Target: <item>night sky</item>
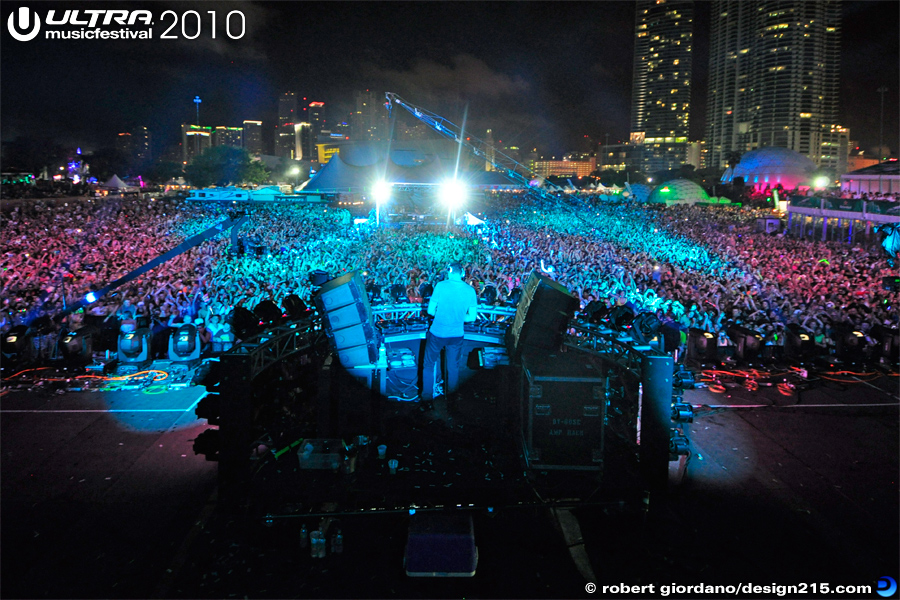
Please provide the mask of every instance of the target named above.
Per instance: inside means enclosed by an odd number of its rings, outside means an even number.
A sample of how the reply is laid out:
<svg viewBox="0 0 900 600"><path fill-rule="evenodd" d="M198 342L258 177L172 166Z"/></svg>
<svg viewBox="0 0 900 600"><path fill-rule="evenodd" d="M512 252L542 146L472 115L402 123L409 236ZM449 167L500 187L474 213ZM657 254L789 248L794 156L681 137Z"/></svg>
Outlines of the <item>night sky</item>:
<svg viewBox="0 0 900 600"><path fill-rule="evenodd" d="M23 4L45 15L47 9L148 9L154 14L154 40L52 40L14 41L5 29L9 14L23 3L4 1L0 7L3 31L0 46L0 125L4 142L21 135L52 137L63 143L88 149L112 145L115 134L145 124L154 134L154 146L177 141L179 124L195 121L194 95L202 97L201 124L239 126L244 119L262 119L270 132L275 123L277 94L286 90L326 103L326 126L348 118L356 89L388 90L461 124L467 106L468 124L478 136L491 126L496 139L525 148L537 146L544 155L557 155L575 148L586 133L598 141L627 139L631 93L634 5L629 2L440 3L324 2L241 3L35 2ZM882 2L844 2L840 120L864 149L878 145L881 84L890 88L885 97L885 143L897 152L900 73L900 2L889 0ZM704 131L708 50L709 3L698 2L695 10L692 139L701 139ZM159 40L172 18L160 18L165 9L181 14L195 8L205 19L199 39ZM229 40L223 30L226 13L238 9L246 16L247 32L241 40ZM210 10L217 12L217 39L210 36Z"/></svg>

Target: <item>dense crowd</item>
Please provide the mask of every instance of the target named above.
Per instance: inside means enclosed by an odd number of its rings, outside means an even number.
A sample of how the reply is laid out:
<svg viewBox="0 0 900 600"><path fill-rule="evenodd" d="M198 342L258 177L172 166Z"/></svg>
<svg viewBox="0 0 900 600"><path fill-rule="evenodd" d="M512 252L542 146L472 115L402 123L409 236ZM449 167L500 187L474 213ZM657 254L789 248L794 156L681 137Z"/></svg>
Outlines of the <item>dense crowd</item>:
<svg viewBox="0 0 900 600"><path fill-rule="evenodd" d="M532 269L544 273L568 287L584 307L593 300L655 312L661 321L723 334L732 322L761 332L769 345L783 343L783 328L793 322L808 328L819 345L830 345L842 325L867 332L877 325L896 326L898 293L880 289L881 277L893 275L875 238L855 245L807 240L755 232L756 218L772 211L732 207L649 206L626 202L604 203L588 201L580 208L536 208L522 198L511 196L487 211L484 225L453 227L355 225L346 210L288 204L253 208L250 222L240 229L241 248L232 248L228 235L220 235L188 251L87 306L85 313L70 316L66 325L76 328L89 321L142 322L160 335L186 321L199 325L204 345L235 338L227 325L236 307L252 309L267 299L279 305L292 293L308 302L315 289L309 275L321 270L332 277L354 269L362 272L372 302L423 302L450 260L460 260L483 302L512 304ZM149 200L110 198L101 200L75 199L62 203L26 202L2 212L0 232L0 328L49 321L48 317L200 232L227 218L229 207L168 199Z"/></svg>

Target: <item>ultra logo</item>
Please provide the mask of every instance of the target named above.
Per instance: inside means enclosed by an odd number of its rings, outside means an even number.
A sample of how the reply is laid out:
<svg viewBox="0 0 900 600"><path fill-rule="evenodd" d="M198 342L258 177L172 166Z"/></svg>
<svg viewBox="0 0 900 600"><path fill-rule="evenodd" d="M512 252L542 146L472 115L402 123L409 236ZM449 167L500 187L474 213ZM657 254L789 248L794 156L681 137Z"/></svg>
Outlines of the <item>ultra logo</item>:
<svg viewBox="0 0 900 600"><path fill-rule="evenodd" d="M16 40L24 42L34 39L39 33L41 25L40 18L37 13L32 14L27 7L21 7L16 11L12 12L9 16L7 22L9 34ZM33 20L33 27L30 32L28 30L31 24ZM20 30L25 32L24 34Z"/></svg>

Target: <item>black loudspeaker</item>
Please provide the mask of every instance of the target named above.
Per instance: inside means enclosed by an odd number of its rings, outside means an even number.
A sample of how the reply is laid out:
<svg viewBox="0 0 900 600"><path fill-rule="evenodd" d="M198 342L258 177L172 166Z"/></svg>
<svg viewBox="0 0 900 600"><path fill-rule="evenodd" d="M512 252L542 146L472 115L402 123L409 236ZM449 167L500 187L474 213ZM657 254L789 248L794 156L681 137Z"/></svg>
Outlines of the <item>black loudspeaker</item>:
<svg viewBox="0 0 900 600"><path fill-rule="evenodd" d="M688 332L687 358L701 362L717 362L718 358L718 340L716 334L697 328L690 328Z"/></svg>
<svg viewBox="0 0 900 600"><path fill-rule="evenodd" d="M817 354L813 333L800 325L796 323L789 323L784 331L785 338L784 345L784 354L786 358L804 361L811 359Z"/></svg>
<svg viewBox="0 0 900 600"><path fill-rule="evenodd" d="M326 333L337 351L340 362L346 367L351 367L371 364L377 361L378 343L371 310L363 280L358 272L354 271L325 283L317 293L314 299L319 312L323 314Z"/></svg>
<svg viewBox="0 0 900 600"><path fill-rule="evenodd" d="M730 325L727 330L727 335L735 343L735 358L739 360L750 361L755 359L760 355L763 345L763 339L761 335L754 331L739 325Z"/></svg>
<svg viewBox="0 0 900 600"><path fill-rule="evenodd" d="M578 302L563 285L533 271L525 285L512 326L508 330L507 344L512 354L519 354L526 349L539 349L552 350L559 346L565 326L573 316Z"/></svg>

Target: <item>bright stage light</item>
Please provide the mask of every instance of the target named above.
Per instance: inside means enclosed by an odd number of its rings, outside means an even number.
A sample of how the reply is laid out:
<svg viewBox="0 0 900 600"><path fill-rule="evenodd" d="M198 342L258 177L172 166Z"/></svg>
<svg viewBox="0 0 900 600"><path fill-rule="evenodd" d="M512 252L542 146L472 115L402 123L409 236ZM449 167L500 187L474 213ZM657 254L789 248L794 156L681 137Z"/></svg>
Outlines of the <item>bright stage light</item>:
<svg viewBox="0 0 900 600"><path fill-rule="evenodd" d="M814 182L816 188L824 188L828 186L829 181L827 177L822 176L817 178L816 178Z"/></svg>
<svg viewBox="0 0 900 600"><path fill-rule="evenodd" d="M390 200L391 194L391 186L387 181L381 180L376 182L372 189L372 194L377 204L382 204Z"/></svg>
<svg viewBox="0 0 900 600"><path fill-rule="evenodd" d="M466 187L459 181L455 179L450 179L441 184L440 197L443 204L452 210L462 206L466 196Z"/></svg>
<svg viewBox="0 0 900 600"><path fill-rule="evenodd" d="M85 297L85 301L88 303L94 303L97 299L97 295L93 292L89 292Z"/></svg>

